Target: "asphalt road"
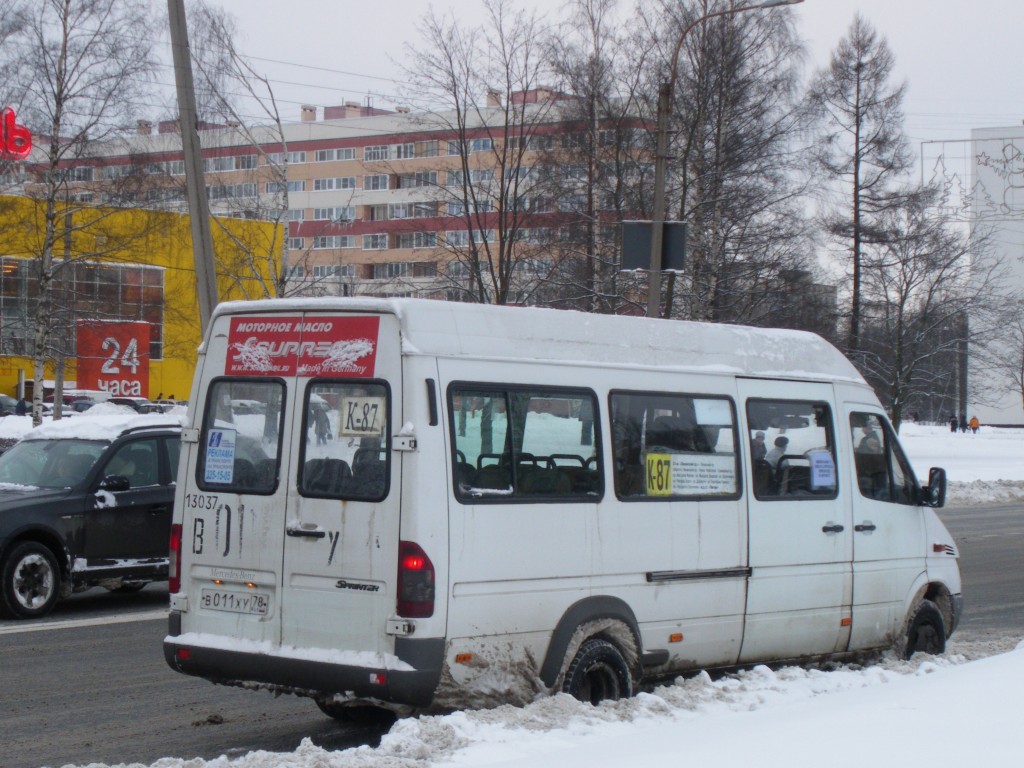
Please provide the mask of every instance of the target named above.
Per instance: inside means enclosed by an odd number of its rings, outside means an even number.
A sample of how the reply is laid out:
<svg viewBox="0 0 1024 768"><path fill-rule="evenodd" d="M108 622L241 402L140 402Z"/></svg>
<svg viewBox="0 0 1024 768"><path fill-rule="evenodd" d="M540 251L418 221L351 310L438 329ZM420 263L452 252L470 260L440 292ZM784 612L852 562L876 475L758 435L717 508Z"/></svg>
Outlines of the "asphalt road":
<svg viewBox="0 0 1024 768"><path fill-rule="evenodd" d="M59 605L54 614L39 623L0 621L0 765L4 768L58 768L65 765L137 763L148 765L165 756L212 759L220 755L238 756L253 750L293 752L304 737L329 750L379 742L383 729L343 726L324 716L308 699L217 686L172 672L163 661L161 643L166 631L167 590L153 585L134 595L116 595L93 589ZM959 544L967 608L956 638L1012 642L1024 636L1024 570L1020 566L1024 543L1024 505L943 510L941 514Z"/></svg>

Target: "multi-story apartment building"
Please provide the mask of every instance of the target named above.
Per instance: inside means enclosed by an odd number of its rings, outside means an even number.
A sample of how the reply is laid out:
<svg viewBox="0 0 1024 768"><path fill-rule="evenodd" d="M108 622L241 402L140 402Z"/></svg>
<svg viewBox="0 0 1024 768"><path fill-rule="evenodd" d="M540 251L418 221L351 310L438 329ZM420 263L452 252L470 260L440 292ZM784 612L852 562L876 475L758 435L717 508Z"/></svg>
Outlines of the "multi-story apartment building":
<svg viewBox="0 0 1024 768"><path fill-rule="evenodd" d="M285 225L282 252L290 292L459 297L473 280L473 259L486 271L514 267L506 282L525 286L549 273L567 232L619 219L611 204L585 192L586 165L570 160L581 144L571 121L555 107L559 94L539 89L515 97L523 115L516 128L508 130L500 104L468 118L451 113L415 114L403 109L392 112L350 103L335 108L302 107L302 120L277 127L201 126L206 189L213 214L278 221ZM140 122L135 136L100 148L65 170L69 197L81 201L185 210L184 165L176 122ZM477 247L486 243L490 254L478 258Z"/></svg>

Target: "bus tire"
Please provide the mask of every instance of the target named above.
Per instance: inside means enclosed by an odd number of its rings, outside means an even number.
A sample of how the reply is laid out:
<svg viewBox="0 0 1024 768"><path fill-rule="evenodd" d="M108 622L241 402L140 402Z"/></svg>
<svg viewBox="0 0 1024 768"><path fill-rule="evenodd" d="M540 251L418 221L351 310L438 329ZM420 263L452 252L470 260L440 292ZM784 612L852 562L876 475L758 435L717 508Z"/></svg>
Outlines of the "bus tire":
<svg viewBox="0 0 1024 768"><path fill-rule="evenodd" d="M613 643L598 637L592 637L583 642L565 673L562 691L583 702L595 705L606 700L615 700L631 697L633 692L631 671L624 656Z"/></svg>
<svg viewBox="0 0 1024 768"><path fill-rule="evenodd" d="M337 703L329 699L317 698L315 700L318 707L324 714L339 722L354 726L391 728L397 718L396 713L385 708L371 705Z"/></svg>
<svg viewBox="0 0 1024 768"><path fill-rule="evenodd" d="M930 600L922 600L908 621L903 652L905 659L910 659L914 653L922 652L935 655L942 654L945 650L945 641L946 637L943 617L936 604Z"/></svg>

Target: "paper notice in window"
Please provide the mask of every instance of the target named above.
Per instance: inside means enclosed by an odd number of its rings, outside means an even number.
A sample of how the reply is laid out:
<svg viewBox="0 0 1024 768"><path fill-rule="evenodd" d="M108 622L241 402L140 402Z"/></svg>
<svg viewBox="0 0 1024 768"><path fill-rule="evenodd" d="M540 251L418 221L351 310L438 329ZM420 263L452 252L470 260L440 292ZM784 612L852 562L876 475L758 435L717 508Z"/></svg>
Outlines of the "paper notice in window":
<svg viewBox="0 0 1024 768"><path fill-rule="evenodd" d="M672 455L672 495L729 495L736 492L735 457L730 454L716 454L694 455Z"/></svg>
<svg viewBox="0 0 1024 768"><path fill-rule="evenodd" d="M810 463L811 490L835 489L836 485L836 466L831 452L824 450L811 450L806 453Z"/></svg>

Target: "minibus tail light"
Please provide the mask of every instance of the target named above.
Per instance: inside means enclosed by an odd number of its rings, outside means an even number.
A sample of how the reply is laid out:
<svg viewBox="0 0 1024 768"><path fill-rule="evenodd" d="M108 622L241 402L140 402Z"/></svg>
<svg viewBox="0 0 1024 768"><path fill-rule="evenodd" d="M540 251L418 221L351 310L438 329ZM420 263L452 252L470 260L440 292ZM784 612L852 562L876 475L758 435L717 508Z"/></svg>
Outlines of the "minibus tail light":
<svg viewBox="0 0 1024 768"><path fill-rule="evenodd" d="M399 559L397 593L397 614L403 617L414 618L424 618L432 616L434 610L435 588L435 576L433 564L419 545L413 542L401 541L399 545Z"/></svg>
<svg viewBox="0 0 1024 768"><path fill-rule="evenodd" d="M180 579L181 555L182 527L180 524L173 524L171 528L169 544L169 592L173 595L180 591L181 582Z"/></svg>

